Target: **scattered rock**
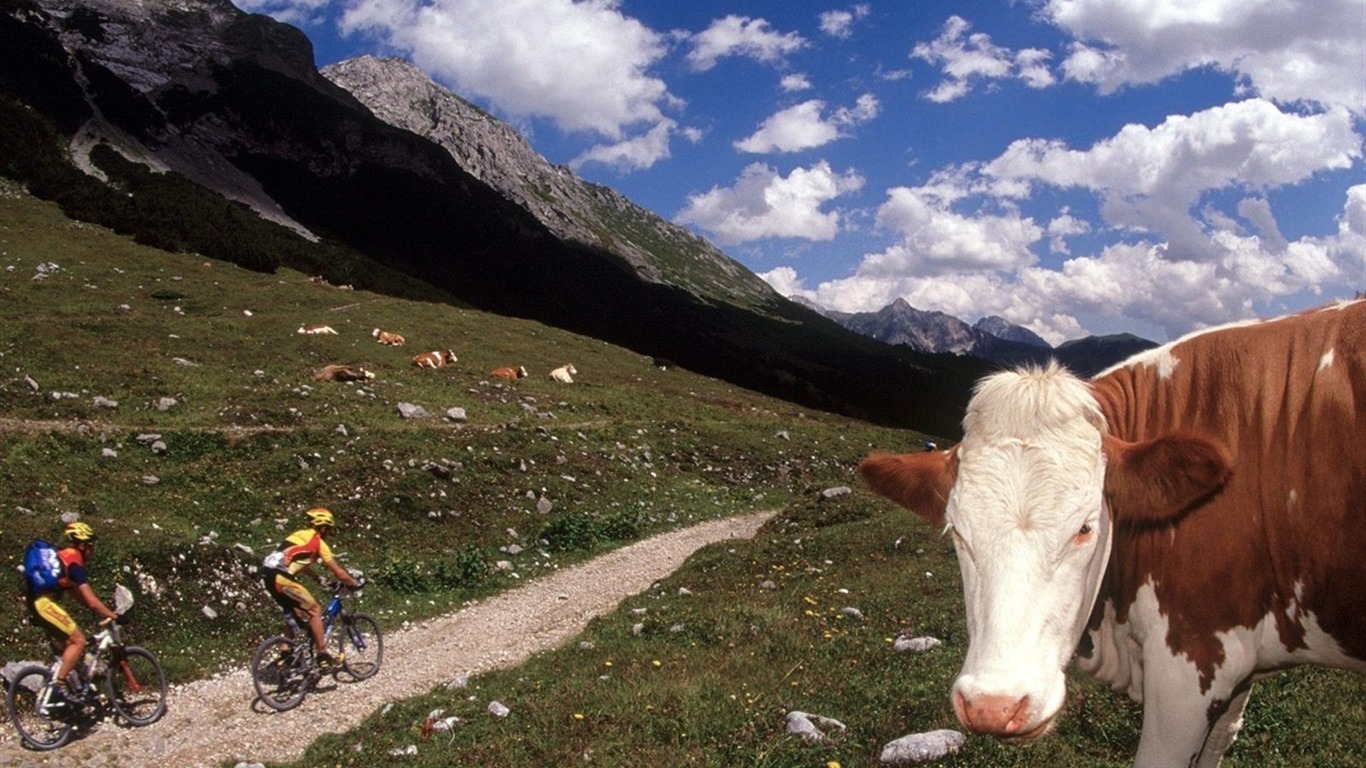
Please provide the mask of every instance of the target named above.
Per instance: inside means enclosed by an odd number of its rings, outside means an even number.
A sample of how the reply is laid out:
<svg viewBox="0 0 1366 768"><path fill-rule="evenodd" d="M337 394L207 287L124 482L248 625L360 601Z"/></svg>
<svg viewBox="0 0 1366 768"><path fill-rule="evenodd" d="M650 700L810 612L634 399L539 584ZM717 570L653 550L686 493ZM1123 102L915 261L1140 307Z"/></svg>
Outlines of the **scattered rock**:
<svg viewBox="0 0 1366 768"><path fill-rule="evenodd" d="M552 510L554 505L547 497L541 496L537 502L537 511L543 515L549 514Z"/></svg>
<svg viewBox="0 0 1366 768"><path fill-rule="evenodd" d="M158 440L153 442L150 447L153 453L158 454L163 454L167 451L168 447L164 441Z"/></svg>
<svg viewBox="0 0 1366 768"><path fill-rule="evenodd" d="M852 489L847 486L837 486L835 487L827 488L821 492L821 496L827 499L834 498L852 493Z"/></svg>
<svg viewBox="0 0 1366 768"><path fill-rule="evenodd" d="M101 450L101 456L104 458L117 458L118 454L116 450L106 447Z"/></svg>
<svg viewBox="0 0 1366 768"><path fill-rule="evenodd" d="M26 384L32 391L37 392L41 389L40 388L37 382L29 376L25 374L24 381Z"/></svg>
<svg viewBox="0 0 1366 768"><path fill-rule="evenodd" d="M168 397L162 397L156 402L155 407L158 411L165 412L178 405L178 401L174 398Z"/></svg>
<svg viewBox="0 0 1366 768"><path fill-rule="evenodd" d="M790 435L786 430L782 430L775 434L775 438L790 441Z"/></svg>
<svg viewBox="0 0 1366 768"><path fill-rule="evenodd" d="M495 700L488 705L488 712L494 716L500 718L506 718L510 713L510 709L500 702Z"/></svg>
<svg viewBox="0 0 1366 768"><path fill-rule="evenodd" d="M777 585L774 581L770 580L765 580L758 585L760 589L768 591L775 590L777 589Z"/></svg>
<svg viewBox="0 0 1366 768"><path fill-rule="evenodd" d="M402 748L395 748L388 750L388 754L393 757L414 756L418 755L418 749L414 743Z"/></svg>
<svg viewBox="0 0 1366 768"><path fill-rule="evenodd" d="M152 475L145 475L141 478L141 482L146 485L154 485L160 482L159 477Z"/></svg>
<svg viewBox="0 0 1366 768"><path fill-rule="evenodd" d="M405 402L401 402L396 406L401 418L410 419L428 418L432 415L426 409L421 406Z"/></svg>
<svg viewBox="0 0 1366 768"><path fill-rule="evenodd" d="M807 743L825 743L831 739L822 729L832 729L842 732L847 729L844 724L836 720L822 716L798 711L791 711L786 715L787 731L801 736Z"/></svg>
<svg viewBox="0 0 1366 768"><path fill-rule="evenodd" d="M859 620L863 620L865 618L863 613L856 607L847 606L842 608L841 609L841 613L846 616Z"/></svg>
<svg viewBox="0 0 1366 768"><path fill-rule="evenodd" d="M216 619L218 615L216 611L210 606L205 605L202 609L202 612L205 617L211 620Z"/></svg>
<svg viewBox="0 0 1366 768"><path fill-rule="evenodd" d="M893 650L897 652L904 652L923 653L931 650L941 645L942 641L936 638L925 636L912 638L899 637L894 641Z"/></svg>
<svg viewBox="0 0 1366 768"><path fill-rule="evenodd" d="M468 420L467 414L464 408L458 407L452 407L446 410L446 419L450 421L460 422L464 422Z"/></svg>
<svg viewBox="0 0 1366 768"><path fill-rule="evenodd" d="M92 403L94 407L101 408L116 409L118 406L118 402L114 400L101 396L97 396L93 398Z"/></svg>
<svg viewBox="0 0 1366 768"><path fill-rule="evenodd" d="M469 677L465 674L460 674L448 682L445 686L446 690L457 690L466 688L469 683Z"/></svg>
<svg viewBox="0 0 1366 768"><path fill-rule="evenodd" d="M175 357L171 359L173 363L185 367L196 367L199 365L185 358Z"/></svg>
<svg viewBox="0 0 1366 768"><path fill-rule="evenodd" d="M964 744L965 736L956 730L942 729L929 732L904 736L885 745L878 761L884 765L903 765L937 760L957 752Z"/></svg>

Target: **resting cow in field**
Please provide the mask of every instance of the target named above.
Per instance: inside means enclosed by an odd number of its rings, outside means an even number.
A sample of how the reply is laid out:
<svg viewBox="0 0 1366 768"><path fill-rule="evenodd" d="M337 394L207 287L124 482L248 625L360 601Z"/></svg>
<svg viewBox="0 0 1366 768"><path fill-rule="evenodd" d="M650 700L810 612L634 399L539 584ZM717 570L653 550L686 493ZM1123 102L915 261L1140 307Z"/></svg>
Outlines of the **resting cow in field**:
<svg viewBox="0 0 1366 768"><path fill-rule="evenodd" d="M515 368L509 367L501 367L491 371L491 375L498 378L513 380L526 377L528 373L524 367L520 366Z"/></svg>
<svg viewBox="0 0 1366 768"><path fill-rule="evenodd" d="M329 364L315 372L314 379L322 381L364 381L374 379L376 374L361 367L345 365Z"/></svg>
<svg viewBox="0 0 1366 768"><path fill-rule="evenodd" d="M1049 731L1065 699L1064 667L1075 652L1081 669L1144 704L1143 726L1135 762L1139 766L1216 766L1236 737L1255 678L1304 662L1366 672L1366 301L1358 300L1291 316L1197 333L1123 362L1086 383L1057 367L997 374L980 381L965 414L963 441L947 450L867 457L859 469L869 486L952 533L964 581L969 647L950 699L960 720L972 730L1026 741Z"/></svg>
<svg viewBox="0 0 1366 768"><path fill-rule="evenodd" d="M447 364L453 364L458 360L452 350L443 351L432 351L419 354L412 358L412 365L418 367L437 368Z"/></svg>
<svg viewBox="0 0 1366 768"><path fill-rule="evenodd" d="M302 325L296 332L300 334L313 335L337 335L337 331L325 324Z"/></svg>
<svg viewBox="0 0 1366 768"><path fill-rule="evenodd" d="M573 383L572 375L577 375L577 371L572 364L567 364L551 371L549 376L552 380L563 383Z"/></svg>
<svg viewBox="0 0 1366 768"><path fill-rule="evenodd" d="M401 335L397 333L387 332L375 327L372 332L372 337L376 339L379 344L393 346L401 346L406 343L406 339Z"/></svg>

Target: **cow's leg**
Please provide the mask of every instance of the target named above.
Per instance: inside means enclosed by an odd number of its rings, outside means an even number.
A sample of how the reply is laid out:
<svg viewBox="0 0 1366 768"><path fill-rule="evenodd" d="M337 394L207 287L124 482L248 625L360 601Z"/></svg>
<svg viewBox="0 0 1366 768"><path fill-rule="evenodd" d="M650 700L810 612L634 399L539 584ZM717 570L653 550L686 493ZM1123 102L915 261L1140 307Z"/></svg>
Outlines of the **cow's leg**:
<svg viewBox="0 0 1366 768"><path fill-rule="evenodd" d="M1145 644L1143 650L1143 727L1133 768L1171 768L1194 766L1201 754L1210 731L1209 708L1214 696L1202 694L1198 676L1193 666L1182 656L1173 655L1163 642Z"/></svg>
<svg viewBox="0 0 1366 768"><path fill-rule="evenodd" d="M1145 647L1145 673L1143 683L1144 722L1134 768L1152 768L1178 766L1215 768L1236 737L1251 690L1250 670L1244 670L1241 664L1231 664L1216 672L1215 678L1203 694L1195 668L1181 655L1173 656L1163 643L1157 648ZM1236 646L1226 646L1226 651L1239 656Z"/></svg>
<svg viewBox="0 0 1366 768"><path fill-rule="evenodd" d="M1216 768L1224 755L1235 741L1242 726L1242 716L1249 699L1251 691L1251 679L1236 687L1226 707L1219 715L1211 727L1203 749L1196 764L1197 768Z"/></svg>

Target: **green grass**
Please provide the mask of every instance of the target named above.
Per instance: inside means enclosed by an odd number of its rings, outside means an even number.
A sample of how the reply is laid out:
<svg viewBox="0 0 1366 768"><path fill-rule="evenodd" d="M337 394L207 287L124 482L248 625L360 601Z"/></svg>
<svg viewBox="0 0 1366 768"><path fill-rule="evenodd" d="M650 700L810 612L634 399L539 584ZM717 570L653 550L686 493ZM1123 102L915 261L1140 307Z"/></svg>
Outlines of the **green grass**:
<svg viewBox="0 0 1366 768"><path fill-rule="evenodd" d="M261 274L207 259L144 248L98 227L70 223L55 209L0 183L0 444L0 564L13 572L30 537L57 535L62 513L79 513L104 535L91 572L101 596L123 581L138 594L129 639L156 650L174 679L186 681L241 662L278 619L250 569L311 505L328 505L341 519L335 546L381 586L366 593L365 607L387 627L436 614L518 582L470 565L509 558L522 579L578 561L637 536L758 509L785 510L752 541L709 546L662 583L592 623L582 637L513 669L477 676L467 690L425 693L376 713L355 730L315 742L298 766L388 765L388 750L417 744L416 766L787 766L874 765L882 745L906 733L957 726L946 694L966 649L957 566L949 542L909 514L863 492L822 500L820 489L854 483L853 466L870 450L917 446L920 437L794 406L681 370L659 371L640 355L538 324L459 308L313 285L300 273ZM1299 669L1256 685L1245 729L1226 766L1366 765L1361 734L1366 686L1359 675ZM1017 748L977 736L943 766L1122 766L1131 761L1141 724L1139 707L1077 675L1056 734ZM0 601L0 631L8 659L41 657L46 651L16 600ZM838 719L849 728L831 745L809 746L785 733L783 715L794 708ZM379 375L366 385L314 382L311 373L325 363L362 364ZM940 637L946 644L925 655L895 655L890 640L903 630ZM447 348L461 358L453 367L418 371L407 363L416 351ZM461 719L453 733L422 737L421 722L437 707ZM520 363L533 375L516 383L491 383L486 371ZM404 333L408 347L383 348L368 337L373 326ZM575 385L552 385L545 372L568 361L581 372ZM398 418L398 402L419 403L437 416L420 422ZM330 323L338 337L301 337L299 324ZM439 415L455 405L468 411L468 422L448 423ZM158 432L168 449L157 455L138 437ZM513 710L501 721L484 710L496 698ZM47 261L61 266L45 280L31 279ZM116 410L95 407L96 395L119 401ZM499 549L513 542L527 549L514 558ZM154 407L162 396L179 402L166 412Z"/></svg>

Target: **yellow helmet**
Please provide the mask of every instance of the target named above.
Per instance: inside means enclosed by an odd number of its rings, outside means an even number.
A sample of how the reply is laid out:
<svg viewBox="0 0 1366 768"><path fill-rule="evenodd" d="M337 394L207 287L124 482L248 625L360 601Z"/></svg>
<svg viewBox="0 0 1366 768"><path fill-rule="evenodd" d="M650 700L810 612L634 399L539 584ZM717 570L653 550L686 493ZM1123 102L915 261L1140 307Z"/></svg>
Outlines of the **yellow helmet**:
<svg viewBox="0 0 1366 768"><path fill-rule="evenodd" d="M315 508L309 510L306 514L311 526L315 528L326 526L334 526L335 522L332 514L327 508Z"/></svg>
<svg viewBox="0 0 1366 768"><path fill-rule="evenodd" d="M72 522L65 527L64 532L66 538L73 542L92 542L96 539L96 535L91 526L83 522Z"/></svg>

